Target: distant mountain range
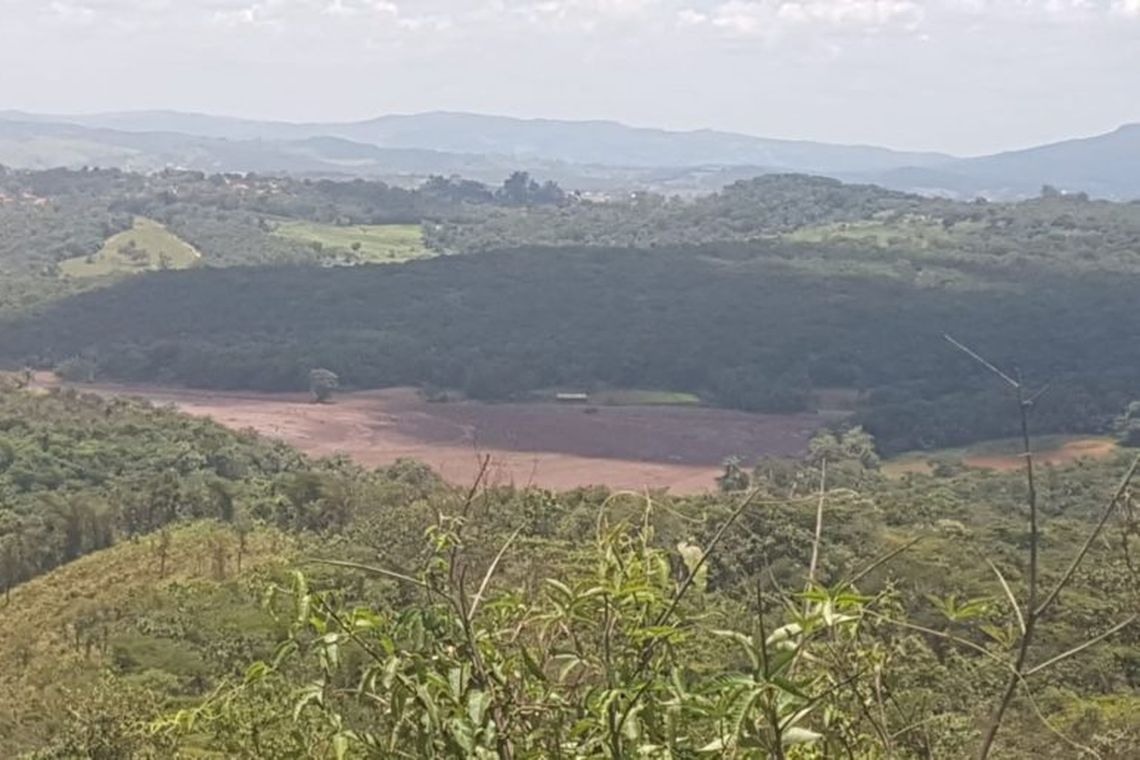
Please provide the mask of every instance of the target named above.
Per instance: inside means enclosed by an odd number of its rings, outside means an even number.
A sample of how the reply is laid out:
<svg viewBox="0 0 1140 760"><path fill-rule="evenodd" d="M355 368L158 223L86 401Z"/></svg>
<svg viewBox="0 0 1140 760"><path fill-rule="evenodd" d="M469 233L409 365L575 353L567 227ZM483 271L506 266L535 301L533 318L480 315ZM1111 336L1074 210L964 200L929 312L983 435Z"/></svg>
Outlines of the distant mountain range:
<svg viewBox="0 0 1140 760"><path fill-rule="evenodd" d="M294 123L250 120L168 111L142 111L62 117L0 110L0 164L23 168L88 165L113 166L147 171L172 166L214 171L282 172L328 176L365 176L412 182L431 174L457 174L495 182L514 169L524 169L581 190L656 189L671 192L696 192L713 189L734 179L772 172L812 173L925 193L959 196L1018 197L1037 193L1044 184L1101 197L1140 198L1140 125L1129 125L1107 135L975 158L959 158L943 154L898 151L877 147L772 139L708 130L682 132L632 127L613 122L528 119L446 112L387 116L351 123Z"/></svg>

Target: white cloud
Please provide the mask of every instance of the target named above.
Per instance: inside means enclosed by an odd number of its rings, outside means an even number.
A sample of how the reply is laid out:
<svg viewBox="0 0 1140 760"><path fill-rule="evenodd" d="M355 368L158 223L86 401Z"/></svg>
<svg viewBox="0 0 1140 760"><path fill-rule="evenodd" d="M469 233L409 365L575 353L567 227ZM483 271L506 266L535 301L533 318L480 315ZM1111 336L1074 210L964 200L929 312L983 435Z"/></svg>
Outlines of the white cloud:
<svg viewBox="0 0 1140 760"><path fill-rule="evenodd" d="M399 18L402 28L432 28L470 26L477 33L487 30L509 31L512 23L548 25L557 22L566 30L581 29L595 30L611 24L622 28L634 22L646 28L705 28L742 35L772 35L800 27L836 30L911 29L926 23L949 23L956 17L971 16L987 22L1002 18L1067 22L1073 20L1115 17L1140 18L1140 0L182 0L54 0L44 3L26 3L22 0L0 0L14 5L9 18L23 14L37 15L62 23L112 22L131 28L167 24L185 28L212 21L232 25L311 24L320 19Z"/></svg>
<svg viewBox="0 0 1140 760"><path fill-rule="evenodd" d="M399 15L399 8L395 3L384 0L329 0L324 9L325 14L336 16L357 16L369 14L377 14L395 17Z"/></svg>
<svg viewBox="0 0 1140 760"><path fill-rule="evenodd" d="M573 118L612 118L649 125L722 128L781 136L979 152L1107 129L1126 121L1140 121L1140 99L1133 71L1140 71L1140 0L0 0L0 71L20 71L0 86L0 107L59 112L162 107L278 118L327 120L364 118L385 112L448 109Z"/></svg>
<svg viewBox="0 0 1140 760"><path fill-rule="evenodd" d="M912 24L922 17L923 10L917 3L906 0L799 0L780 3L776 13L779 18L802 23L820 22L834 25L883 26L897 22Z"/></svg>
<svg viewBox="0 0 1140 760"><path fill-rule="evenodd" d="M92 21L95 16L95 11L90 7L77 3L55 0L48 5L49 12L60 20L67 23L84 23Z"/></svg>
<svg viewBox="0 0 1140 760"><path fill-rule="evenodd" d="M708 15L690 8L684 8L677 12L677 19L680 24L684 26L698 26L707 23L709 19Z"/></svg>
<svg viewBox="0 0 1140 760"><path fill-rule="evenodd" d="M915 29L924 18L924 8L918 3L911 0L725 0L705 8L686 7L677 14L678 23L685 26L704 26L737 36L754 36L771 38L800 29L823 28L833 31L856 32L894 27L902 29Z"/></svg>

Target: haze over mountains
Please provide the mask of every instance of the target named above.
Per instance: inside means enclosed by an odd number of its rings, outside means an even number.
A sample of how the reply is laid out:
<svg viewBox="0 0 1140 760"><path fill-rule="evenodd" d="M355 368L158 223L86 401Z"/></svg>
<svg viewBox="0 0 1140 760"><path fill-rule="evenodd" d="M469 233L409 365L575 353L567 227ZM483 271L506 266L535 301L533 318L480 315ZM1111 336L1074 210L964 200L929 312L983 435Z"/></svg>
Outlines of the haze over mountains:
<svg viewBox="0 0 1140 760"><path fill-rule="evenodd" d="M775 172L807 173L878 184L896 189L960 197L1014 198L1037 194L1046 183L1064 191L1118 199L1140 198L1140 125L1128 125L1108 134L974 158L893 150L879 147L771 139L711 130L681 132L627 126L616 122L527 119L448 112L384 116L366 121L342 123L294 123L250 120L171 111L145 111L62 116L0 111L0 164L21 168L95 165L150 170L173 166L211 171L276 172L326 176L360 176L412 182L432 174L457 174L493 182L520 168L583 190L611 190L641 187L671 192L700 192L740 178Z"/></svg>

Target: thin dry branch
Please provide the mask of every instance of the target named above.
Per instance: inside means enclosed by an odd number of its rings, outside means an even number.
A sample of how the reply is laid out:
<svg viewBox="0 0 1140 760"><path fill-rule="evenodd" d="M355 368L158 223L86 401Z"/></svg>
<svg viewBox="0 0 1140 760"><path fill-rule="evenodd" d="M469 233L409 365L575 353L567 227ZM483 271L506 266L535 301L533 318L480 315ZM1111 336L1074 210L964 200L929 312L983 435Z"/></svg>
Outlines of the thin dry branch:
<svg viewBox="0 0 1140 760"><path fill-rule="evenodd" d="M1040 547L1039 514L1029 427L1029 413L1037 400L1048 390L1049 384L1028 398L1020 374L1015 380L976 352L948 335L943 335L947 341L1015 390L1017 399L1027 487L1026 499L1029 515L1029 529L1028 593L1023 614L1008 584L994 564L990 563L1014 609L1021 633L1010 677L991 717L979 751L979 760L986 760L1014 697L1027 675L1039 672L1100 642L1140 618L1135 615L1105 633L1031 669L1026 665L1037 624L1070 581L1119 504L1140 465L1140 456L1134 461L1095 526L1061 578L1043 600L1039 602L1039 551Z"/></svg>
<svg viewBox="0 0 1140 760"><path fill-rule="evenodd" d="M945 340L986 368L1012 387L1017 388L1021 387L1020 383L999 369L994 365L966 346L958 341L948 334L943 335Z"/></svg>
<svg viewBox="0 0 1140 760"><path fill-rule="evenodd" d="M1140 455L1138 455L1122 479L1094 529L1090 534L1060 580L1035 611L1036 615L1043 614L1051 605L1063 589L1070 581L1081 563L1111 517L1130 486L1140 466Z"/></svg>
<svg viewBox="0 0 1140 760"><path fill-rule="evenodd" d="M470 607L467 613L467 620L473 620L491 579L509 547L521 532L521 527L514 531L501 548L488 568L477 592L472 600Z"/></svg>
<svg viewBox="0 0 1140 760"><path fill-rule="evenodd" d="M1140 619L1140 615L1133 615L1110 628L1101 634L1071 649L1025 671L1023 676L1028 677L1053 665L1069 658L1109 638L1130 625Z"/></svg>
<svg viewBox="0 0 1140 760"><path fill-rule="evenodd" d="M1026 632L1026 622L1019 605L1008 583L1003 575L994 563L987 558L987 562L999 580L1017 618L1020 632L1023 636Z"/></svg>
<svg viewBox="0 0 1140 760"><path fill-rule="evenodd" d="M819 495L817 507L814 537L808 575L808 586L809 590L815 583L820 548L822 537L824 506L826 498L827 468L827 460L825 456L821 462L821 469L819 489Z"/></svg>

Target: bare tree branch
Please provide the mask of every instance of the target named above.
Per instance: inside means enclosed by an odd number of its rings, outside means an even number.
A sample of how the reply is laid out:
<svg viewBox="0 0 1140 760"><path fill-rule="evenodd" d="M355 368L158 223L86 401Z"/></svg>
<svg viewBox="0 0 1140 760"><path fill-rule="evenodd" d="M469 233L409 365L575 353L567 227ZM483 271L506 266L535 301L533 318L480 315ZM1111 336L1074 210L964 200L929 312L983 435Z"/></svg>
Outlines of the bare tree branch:
<svg viewBox="0 0 1140 760"><path fill-rule="evenodd" d="M948 334L943 334L944 339L996 375L1012 387L1016 389L1022 387L1019 383L987 360L982 357L971 349L961 343Z"/></svg>

